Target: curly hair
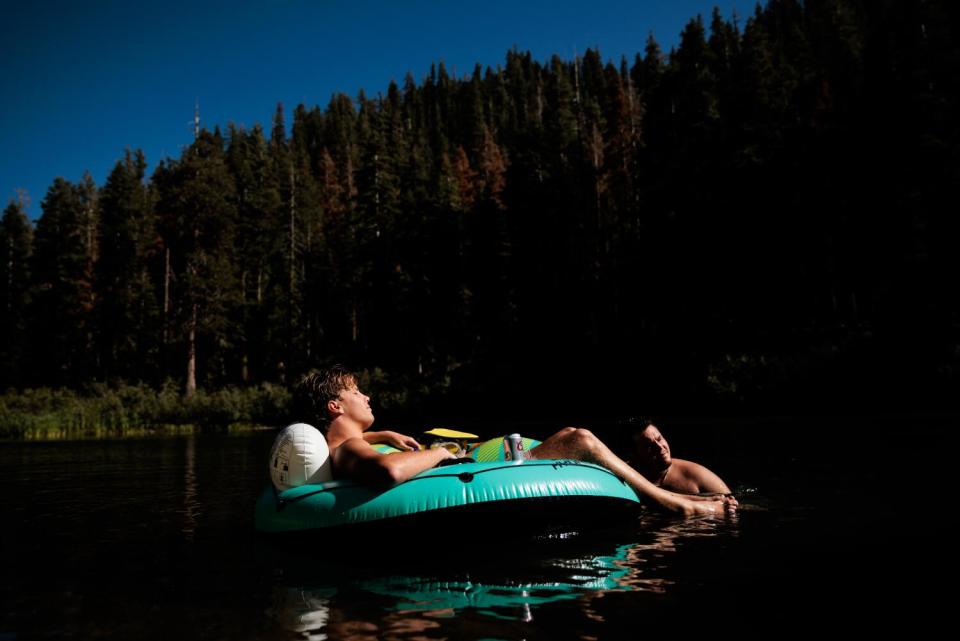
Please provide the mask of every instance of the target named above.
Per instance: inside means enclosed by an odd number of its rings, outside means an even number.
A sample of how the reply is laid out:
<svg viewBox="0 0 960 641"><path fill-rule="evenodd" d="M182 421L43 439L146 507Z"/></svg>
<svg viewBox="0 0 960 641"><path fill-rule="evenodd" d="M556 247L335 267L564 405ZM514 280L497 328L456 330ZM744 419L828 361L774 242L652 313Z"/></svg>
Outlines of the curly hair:
<svg viewBox="0 0 960 641"><path fill-rule="evenodd" d="M337 400L341 392L357 384L356 376L343 365L336 364L324 369L311 371L302 378L295 387L293 396L294 410L299 420L315 424L326 433L331 418L327 410L327 403L332 400Z"/></svg>

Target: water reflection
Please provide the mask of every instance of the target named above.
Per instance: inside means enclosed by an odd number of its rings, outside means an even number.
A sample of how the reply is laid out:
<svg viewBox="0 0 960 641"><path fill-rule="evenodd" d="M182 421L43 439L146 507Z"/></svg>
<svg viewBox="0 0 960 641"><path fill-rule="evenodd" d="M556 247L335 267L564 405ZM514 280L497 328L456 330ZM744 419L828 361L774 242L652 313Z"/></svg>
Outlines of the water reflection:
<svg viewBox="0 0 960 641"><path fill-rule="evenodd" d="M274 607L267 612L271 618L280 622L286 630L299 633L311 641L320 641L328 638L325 629L328 625L330 608L330 598L336 591L331 589L316 589L310 590L285 587L277 587L273 596Z"/></svg>
<svg viewBox="0 0 960 641"><path fill-rule="evenodd" d="M901 622L942 627L951 593L929 578L929 569L942 567L952 546L951 529L921 516L942 507L926 495L889 493L882 474L904 460L900 419L888 429L881 423L829 423L832 442L847 443L833 455L843 466L825 464L821 439L797 439L798 430L716 431L716 440L744 445L744 454L717 467L738 471L739 516L730 520L680 520L649 514L619 530L510 548L498 539L501 529L484 523L496 553L480 554L475 547L420 553L396 544L386 527L380 548L338 564L316 560L280 562L253 536L253 501L265 482L264 457L274 438L267 432L234 437L214 434L188 437L45 443L0 443L0 480L6 489L0 503L6 517L0 542L0 638L231 639L521 639L632 638L661 629L675 635L678 627L726 626L738 631L814 626L818 633L827 621L888 628ZM926 469L953 470L946 459L956 420L935 422L916 433L914 460L930 462ZM424 531L418 550L434 540L457 540L458 531ZM324 553L319 542L307 541L315 556ZM906 562L883 562L899 554ZM501 604L481 600L503 597Z"/></svg>
<svg viewBox="0 0 960 641"><path fill-rule="evenodd" d="M515 628L557 614L554 605L566 602L563 613L579 613L579 624L602 625L605 619L596 605L605 595L630 592L664 595L677 581L668 571L687 541L725 535L736 530L736 521L706 519L682 520L656 517L643 519L629 534L630 543L593 539L538 542L535 554L524 549L525 559L504 563L505 556L467 554L468 558L442 565L432 561L397 570L395 562L389 574L359 562L354 566L286 556L280 568L271 616L285 629L311 639L424 638L469 636L468 627L482 622L489 635L491 624L504 626L504 637L515 638Z"/></svg>
<svg viewBox="0 0 960 641"><path fill-rule="evenodd" d="M651 540L632 544L625 553L624 563L635 570L624 575L622 583L625 588L663 594L675 583L674 579L664 575L659 570L670 567L672 563L669 557L677 553L679 544L694 540L722 536L736 536L739 515L733 514L722 519L678 520L650 514L644 519L648 526L647 533Z"/></svg>
<svg viewBox="0 0 960 641"><path fill-rule="evenodd" d="M184 523L182 529L185 538L188 542L193 540L200 508L200 503L197 496L196 451L196 435L189 435L186 440L186 459L184 469L184 499L183 503Z"/></svg>

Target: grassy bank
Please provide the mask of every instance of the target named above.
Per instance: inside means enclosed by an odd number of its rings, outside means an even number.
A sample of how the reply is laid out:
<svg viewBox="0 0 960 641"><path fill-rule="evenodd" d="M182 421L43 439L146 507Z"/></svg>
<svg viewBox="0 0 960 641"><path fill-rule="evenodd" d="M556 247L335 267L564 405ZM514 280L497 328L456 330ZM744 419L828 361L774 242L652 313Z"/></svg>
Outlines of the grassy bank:
<svg viewBox="0 0 960 641"><path fill-rule="evenodd" d="M290 392L281 386L267 384L249 388L227 388L212 392L199 391L188 399L184 397L177 386L171 382L158 390L148 386L123 384L115 386L96 384L81 392L71 390L42 388L7 392L0 396L0 438L43 439L128 435L161 431L174 433L195 430L200 426L216 429L234 429L242 426L277 425L289 411Z"/></svg>

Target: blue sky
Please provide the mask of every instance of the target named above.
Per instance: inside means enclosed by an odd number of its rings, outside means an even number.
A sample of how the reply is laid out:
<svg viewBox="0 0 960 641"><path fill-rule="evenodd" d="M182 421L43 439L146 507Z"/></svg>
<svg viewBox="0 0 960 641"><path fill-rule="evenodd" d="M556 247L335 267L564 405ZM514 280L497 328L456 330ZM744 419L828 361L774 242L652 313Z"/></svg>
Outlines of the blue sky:
<svg viewBox="0 0 960 641"><path fill-rule="evenodd" d="M284 102L289 122L296 104L325 107L333 93L383 93L391 80L401 82L408 71L420 82L434 62L442 60L459 77L471 72L476 63L494 68L514 45L545 61L555 52L566 60L589 47L599 48L604 59L634 58L651 30L665 51L676 44L683 25L699 12L707 22L714 4L729 18L735 8L742 16L754 6L741 0L523 1L489 0L479 4L431 1L304 0L160 2L41 0L8 4L0 21L0 68L3 84L0 99L0 187L3 207L21 187L29 193L31 218L39 218L43 196L57 175L76 182L88 169L99 186L127 147L143 149L151 170L162 157L176 157L191 140L194 103L199 100L202 126L269 123L277 102Z"/></svg>

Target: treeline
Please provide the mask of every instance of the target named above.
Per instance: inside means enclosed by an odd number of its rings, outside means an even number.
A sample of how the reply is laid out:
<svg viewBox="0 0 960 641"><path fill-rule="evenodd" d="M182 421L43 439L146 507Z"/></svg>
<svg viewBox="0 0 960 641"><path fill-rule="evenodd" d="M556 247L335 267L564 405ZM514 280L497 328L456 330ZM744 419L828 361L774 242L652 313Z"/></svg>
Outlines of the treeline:
<svg viewBox="0 0 960 641"><path fill-rule="evenodd" d="M525 51L508 51L504 65L455 78L439 63L419 83L411 76L376 95L335 95L326 109L299 105L289 134L281 104L270 127L200 130L179 159L163 159L149 178L142 152L128 151L100 188L87 175L76 184L57 177L42 201L42 216L32 226L20 202L9 203L2 220L0 384L19 388L122 381L158 387L172 378L187 391L292 381L302 371L332 359L377 372L383 387L406 401L442 396L452 403L485 399L491 412L520 407L535 412L685 411L708 400L770 404L885 401L938 402L956 386L960 353L957 230L954 200L960 165L957 134L960 8L948 0L771 0L744 21L719 14L691 19L667 56L651 35L642 54L608 63L593 49L571 60L536 61Z"/></svg>
<svg viewBox="0 0 960 641"><path fill-rule="evenodd" d="M151 433L188 433L213 430L220 432L237 429L246 430L256 426L277 426L290 418L291 394L285 387L266 383L259 386L246 388L230 387L212 391L198 390L187 398L171 379L158 388L141 383L136 385L91 383L80 391L65 388L55 389L40 388L0 394L0 438L27 439L66 439L94 437L139 436Z"/></svg>

